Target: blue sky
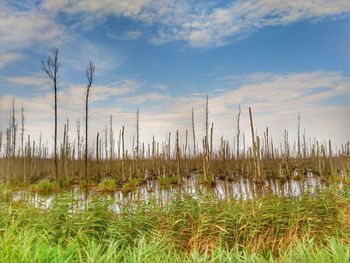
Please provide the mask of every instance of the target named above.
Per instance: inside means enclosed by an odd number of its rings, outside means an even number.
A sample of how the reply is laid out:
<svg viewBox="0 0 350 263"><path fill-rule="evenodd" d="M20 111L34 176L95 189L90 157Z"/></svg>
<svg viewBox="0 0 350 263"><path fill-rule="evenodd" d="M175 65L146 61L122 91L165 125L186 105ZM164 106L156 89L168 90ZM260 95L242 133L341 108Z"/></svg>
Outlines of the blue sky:
<svg viewBox="0 0 350 263"><path fill-rule="evenodd" d="M171 0L157 1L151 0L107 1L78 0L6 1L2 0L0 4L0 129L5 129L12 99L16 97L16 106L24 105L26 116L26 131L36 136L41 132L49 140L52 136L52 92L49 82L41 70L41 60L46 59L52 47L58 47L60 51L60 125L69 119L72 124L72 137L75 129L74 124L77 118L83 118L83 92L86 81L84 72L89 60L93 60L96 65L95 84L92 89L91 136L104 129L108 122L109 116L113 115L116 134L122 125L126 125L130 142L135 131L136 108L140 107L141 137L144 141L149 141L154 133L161 141L167 132L175 132L177 128L183 136L185 130L190 128L191 107L195 109L199 136L203 130L205 96L209 95L210 121L214 122L216 140L223 136L231 140L235 133L237 110L239 104L243 109L242 126L249 134L247 112L249 105L253 109L257 128L260 133L268 126L275 137L280 138L286 128L295 136L297 115L301 114L303 127L309 137L317 137L323 140L330 138L339 143L349 141L350 82L350 2L345 0L285 1L264 0L260 1L187 1Z"/></svg>

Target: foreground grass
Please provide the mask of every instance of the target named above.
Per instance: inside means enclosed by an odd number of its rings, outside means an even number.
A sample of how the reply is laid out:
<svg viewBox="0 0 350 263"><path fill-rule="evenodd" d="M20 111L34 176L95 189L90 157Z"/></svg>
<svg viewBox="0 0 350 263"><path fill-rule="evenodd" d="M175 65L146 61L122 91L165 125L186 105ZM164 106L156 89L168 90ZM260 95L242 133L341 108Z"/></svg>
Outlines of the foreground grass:
<svg viewBox="0 0 350 263"><path fill-rule="evenodd" d="M49 209L37 208L25 202L5 202L4 195L0 192L0 262L346 262L350 261L349 232L349 193L334 189L330 189L314 196L308 195L301 198L291 198L271 196L252 201L218 201L212 196L203 196L197 199L187 195L179 195L170 203L163 206L153 200L133 203L123 206L119 215L109 209L111 202L104 198L97 198L90 201L84 209L77 209L78 204L72 196L62 194Z"/></svg>

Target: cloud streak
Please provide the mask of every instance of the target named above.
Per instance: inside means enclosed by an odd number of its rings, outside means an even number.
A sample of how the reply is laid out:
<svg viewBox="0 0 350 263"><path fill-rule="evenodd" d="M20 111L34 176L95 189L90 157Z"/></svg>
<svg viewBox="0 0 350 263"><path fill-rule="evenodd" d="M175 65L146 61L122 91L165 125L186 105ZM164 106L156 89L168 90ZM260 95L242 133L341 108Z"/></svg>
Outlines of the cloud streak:
<svg viewBox="0 0 350 263"><path fill-rule="evenodd" d="M331 1L323 0L305 1L245 0L233 1L220 6L210 1L203 1L199 3L195 1L170 0L158 1L153 0L109 1L78 0L74 1L66 0L46 0L43 6L48 10L56 12L60 11L70 15L79 15L90 18L85 20L91 23L105 19L109 16L123 16L138 20L150 25L156 25L157 29L151 38L151 42L155 44L181 40L187 42L190 47L206 47L221 46L231 42L250 32L269 26L284 25L307 19L315 21L328 17L339 17L350 12L350 2L345 0L337 0Z"/></svg>
<svg viewBox="0 0 350 263"><path fill-rule="evenodd" d="M201 1L165 0L161 1L151 0L109 1L81 0L43 0L42 2L32 3L28 2L24 3L7 1L0 3L0 69L5 67L5 65L21 58L19 51L38 46L59 46L70 41L80 34L82 30L88 30L98 26L110 17L125 17L141 23L143 27L130 28L119 35L109 32L110 37L127 40L134 40L140 37L148 38L151 43L158 45L169 42L178 41L183 41L187 47L200 48L207 48L226 45L264 27L281 25L285 25L304 20L317 21L326 18L338 18L350 13L350 2L346 0L285 1L267 0L256 1L252 0L241 0L218 4L214 1ZM60 14L64 14L67 19L63 21ZM98 54L97 50L92 50L91 54ZM141 30L146 32L141 34Z"/></svg>
<svg viewBox="0 0 350 263"><path fill-rule="evenodd" d="M15 50L32 46L34 43L39 44L58 45L64 42L67 35L63 26L59 25L51 15L36 8L31 8L23 10L19 10L9 5L1 4L0 15L0 50L8 52L10 50Z"/></svg>
<svg viewBox="0 0 350 263"><path fill-rule="evenodd" d="M348 119L350 111L350 106L322 103L331 97L350 96L350 77L339 72L325 71L315 71L311 72L278 74L266 73L257 73L241 77L240 83L232 84L231 88L217 92L209 97L209 120L214 123L214 139L217 143L222 135L231 141L235 133L238 103L242 108L241 130L246 133L249 142L249 118L247 113L248 106L253 108L255 126L260 136L267 125L276 141L281 140L284 129L289 130L291 140L296 133L296 123L298 112L302 117L302 128L307 130L307 136L316 137L322 140L331 138L338 143L344 143L350 139L348 133L350 126ZM152 92L140 94L133 92L143 86L135 80L123 80L125 81L104 86L100 85L93 86L92 91L91 119L90 123L92 140L97 132L101 132L108 122L110 114L115 118L114 127L116 132L123 124L126 128L126 141L130 146L135 132L136 108L140 107L141 139L149 142L154 134L158 140L164 139L167 132L174 132L179 129L182 140L186 129L191 130L191 108L195 108L196 124L198 138L204 135L204 120L205 96L199 95L178 96L176 97ZM52 93L40 93L32 98L17 98L18 104L23 102L27 119L27 132L34 133L37 137L40 129L49 139L52 132ZM79 117L83 119L84 107L83 97L84 85L73 85L61 91L60 96L59 118L61 127L68 117L73 122ZM12 96L1 96L0 101L0 107L1 111L8 114L11 107ZM0 122L4 125L1 129L5 128L6 122ZM230 85L231 78L225 78L230 79L226 84Z"/></svg>
<svg viewBox="0 0 350 263"><path fill-rule="evenodd" d="M11 53L1 54L0 52L0 69L4 68L7 64L14 62L22 58L22 56L18 53Z"/></svg>

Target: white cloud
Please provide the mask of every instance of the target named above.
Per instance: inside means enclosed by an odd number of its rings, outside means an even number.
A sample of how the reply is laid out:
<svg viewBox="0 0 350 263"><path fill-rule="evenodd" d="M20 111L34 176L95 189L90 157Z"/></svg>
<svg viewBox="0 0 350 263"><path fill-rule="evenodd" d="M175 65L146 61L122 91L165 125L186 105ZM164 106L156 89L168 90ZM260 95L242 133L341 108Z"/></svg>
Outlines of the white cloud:
<svg viewBox="0 0 350 263"><path fill-rule="evenodd" d="M330 16L337 16L350 12L350 2L341 0L335 1L320 0L312 1L276 1L270 0L260 1L246 0L244 1L235 1L223 8L204 8L197 13L186 14L186 18L172 21L169 26L165 26L160 37L166 41L177 39L182 39L188 42L190 46L197 47L220 46L228 43L234 39L242 36L240 35L268 26L283 25L306 19L318 19ZM175 31L170 27L174 26L178 29ZM180 20L186 20L185 24Z"/></svg>
<svg viewBox="0 0 350 263"><path fill-rule="evenodd" d="M131 79L125 79L125 80L107 85L94 85L91 89L91 93L90 102L92 103L96 102L105 101L114 97L123 95L135 92L141 85L136 81ZM74 111L78 108L85 109L80 105L84 105L84 97L86 86L84 85L72 85L67 89L62 91L60 95L60 99L64 104L65 109Z"/></svg>
<svg viewBox="0 0 350 263"><path fill-rule="evenodd" d="M300 111L301 116L302 132L305 128L307 137L316 137L321 140L331 139L338 143L344 143L350 139L348 132L350 128L348 120L350 109L349 105L325 104L321 102L331 97L350 96L350 77L338 72L317 71L313 72L277 74L267 73L259 73L240 77L242 81L233 85L230 89L218 91L209 95L209 120L214 123L214 142L218 144L221 136L231 141L235 133L238 103L242 107L241 128L245 134L247 143L250 139L250 133L248 107L252 108L255 127L260 137L267 126L277 145L282 138L284 129L289 131L291 141L296 137L297 125L297 116ZM97 132L102 132L109 119L110 114L114 116L114 128L117 133L123 124L126 129L126 142L129 147L135 134L136 108L140 107L141 140L147 142L151 141L153 134L159 140L163 140L167 132L174 134L177 128L180 132L180 140L184 141L185 129L191 130L191 108L195 109L196 129L198 142L204 134L204 120L205 96L191 94L173 97L166 94L154 92L142 93L141 84L134 80L125 80L111 85L94 85L92 90L90 120L91 142L95 137ZM23 103L27 120L26 125L33 138L37 138L40 129L50 142L52 135L53 97L51 91L41 92L31 98L16 98L18 104ZM59 98L59 119L61 128L68 117L73 124L79 116L84 121L84 85L73 85L66 89L62 89ZM0 101L0 110L3 114L0 129L4 130L11 106L13 96L1 96ZM75 138L75 128L71 127L71 138ZM140 106L139 104L146 101L152 102Z"/></svg>
<svg viewBox="0 0 350 263"><path fill-rule="evenodd" d="M30 75L26 76L15 76L5 77L6 81L10 83L14 84L18 86L34 86L41 87L50 85L50 82L47 77L45 77L41 75Z"/></svg>
<svg viewBox="0 0 350 263"><path fill-rule="evenodd" d="M218 5L217 2L207 1L198 2L179 0L140 0L118 1L109 0L105 1L85 0L45 0L41 3L24 5L20 8L5 2L0 4L0 50L7 52L32 46L34 44L41 44L53 46L59 45L71 38L72 34L67 32L81 27L72 26L68 29L63 23L59 22L57 14L64 13L70 18L75 18L69 21L90 28L98 25L110 16L123 16L139 21L147 25L153 25L145 35L149 37L150 41L155 44L181 40L193 47L209 47L225 45L253 31L269 26L284 25L307 19L315 21L328 17L336 18L350 12L350 2L346 0L336 0L332 1L324 0L303 1L265 0L258 1L252 0L240 0ZM125 39L138 39L142 33L137 29L132 29L119 35L109 34L112 36Z"/></svg>
<svg viewBox="0 0 350 263"><path fill-rule="evenodd" d="M135 40L140 38L142 34L142 32L137 30L133 30L135 31L126 31L121 34L110 34L112 33L107 34L107 36L113 39L124 40Z"/></svg>
<svg viewBox="0 0 350 263"><path fill-rule="evenodd" d="M138 105L148 101L156 102L160 102L164 103L167 100L169 100L169 96L157 93L158 92L149 92L147 93L143 93L126 98L121 99L121 102L129 104L133 104Z"/></svg>
<svg viewBox="0 0 350 263"><path fill-rule="evenodd" d="M164 91L168 90L169 89L169 85L165 84L155 84L157 85L153 85L152 88L157 90Z"/></svg>
<svg viewBox="0 0 350 263"><path fill-rule="evenodd" d="M84 39L71 44L70 49L66 49L62 54L62 70L63 66L67 66L81 72L85 72L87 66L90 60L94 61L96 68L95 75L100 75L108 73L113 70L121 66L126 61L126 57L118 50L112 49L106 45L99 43L93 43L88 41Z"/></svg>
<svg viewBox="0 0 350 263"><path fill-rule="evenodd" d="M148 0L138 0L118 1L108 0L104 1L86 0L45 0L44 3L44 7L48 10L56 12L63 11L69 14L73 14L83 12L94 13L100 18L104 15L110 15L114 14L116 15L133 16L137 15L141 13L143 7L144 7L152 1Z"/></svg>
<svg viewBox="0 0 350 263"><path fill-rule="evenodd" d="M0 69L4 68L7 64L11 63L18 60L22 58L22 55L18 53L13 53L1 54L0 52Z"/></svg>
<svg viewBox="0 0 350 263"><path fill-rule="evenodd" d="M302 1L264 0L260 1L250 0L241 0L229 2L223 6L217 6L210 1L196 2L177 0L169 0L159 1L151 0L111 1L78 0L74 1L64 0L46 0L44 6L49 10L62 11L68 14L79 14L89 18L90 23L104 19L108 16L124 16L143 21L157 26L157 33L151 37L151 41L156 44L177 40L184 40L194 47L206 47L223 45L244 34L268 26L283 25L306 19L318 20L327 17L336 17L350 12L350 2L346 0L336 0L332 1L324 0Z"/></svg>
<svg viewBox="0 0 350 263"><path fill-rule="evenodd" d="M25 10L18 10L3 3L0 7L0 49L3 53L32 46L34 43L41 45L45 44L52 45L59 45L64 41L67 36L66 32L61 26L57 24L52 16L46 12L43 12L36 8Z"/></svg>

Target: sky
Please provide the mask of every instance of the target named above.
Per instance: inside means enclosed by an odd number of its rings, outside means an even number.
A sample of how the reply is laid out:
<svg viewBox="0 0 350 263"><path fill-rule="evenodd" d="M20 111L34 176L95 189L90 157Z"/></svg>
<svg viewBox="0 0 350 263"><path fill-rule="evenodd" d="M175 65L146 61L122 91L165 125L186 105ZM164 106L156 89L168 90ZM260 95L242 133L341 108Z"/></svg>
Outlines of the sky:
<svg viewBox="0 0 350 263"><path fill-rule="evenodd" d="M173 135L178 128L183 143L186 129L191 130L191 110L194 109L197 137L199 141L204 132L205 97L209 96L209 121L214 123L214 139L217 144L222 136L232 143L237 130L238 106L242 108L241 127L248 141L250 137L248 107L252 108L255 129L261 137L267 126L276 141L282 140L286 128L292 141L297 136L297 118L300 113L302 134L322 141L331 139L338 144L346 143L350 138L350 0L296 0L292 1L276 0L245 1L117 0L96 1L92 0L0 0L0 131L7 128L13 98L18 112L23 104L25 116L25 132L38 139L40 132L50 147L52 143L54 119L52 84L41 69L41 60L45 61L54 47L59 48L59 135L62 139L64 123L69 120L72 141L76 136L76 120L84 121L84 91L87 83L85 71L90 59L94 62L96 69L91 94L91 109L89 113L90 138L93 142L97 132L103 133L111 115L116 138L123 124L126 130L126 141L130 145L136 132L136 110L140 109L140 140L149 143L154 135L159 140L164 140L170 131Z"/></svg>

